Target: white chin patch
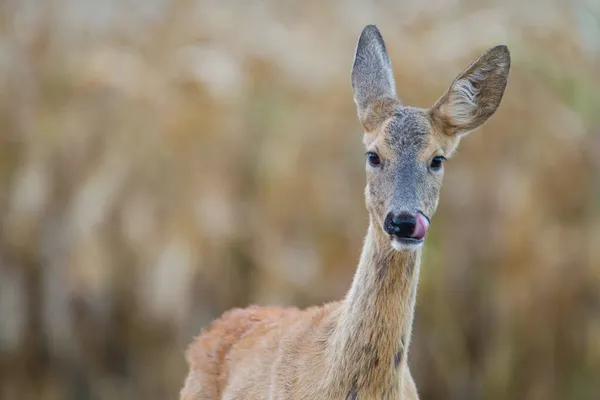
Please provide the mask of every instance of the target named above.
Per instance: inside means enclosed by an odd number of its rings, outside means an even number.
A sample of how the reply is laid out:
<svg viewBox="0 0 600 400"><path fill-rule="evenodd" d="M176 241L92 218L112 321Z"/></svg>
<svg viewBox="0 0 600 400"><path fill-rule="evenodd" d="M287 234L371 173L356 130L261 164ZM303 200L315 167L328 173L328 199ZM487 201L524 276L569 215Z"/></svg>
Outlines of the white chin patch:
<svg viewBox="0 0 600 400"><path fill-rule="evenodd" d="M400 241L396 239L392 239L392 246L395 250L400 251L411 251L415 250L419 248L423 245L423 241L419 242L411 243Z"/></svg>

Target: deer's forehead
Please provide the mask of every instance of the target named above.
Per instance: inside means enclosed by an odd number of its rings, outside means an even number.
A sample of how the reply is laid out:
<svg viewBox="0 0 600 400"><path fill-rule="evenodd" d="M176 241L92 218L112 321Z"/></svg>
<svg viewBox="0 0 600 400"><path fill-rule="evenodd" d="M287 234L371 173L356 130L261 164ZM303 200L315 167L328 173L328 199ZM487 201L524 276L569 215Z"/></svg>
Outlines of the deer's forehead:
<svg viewBox="0 0 600 400"><path fill-rule="evenodd" d="M425 115L416 110L410 109L400 109L390 118L381 125L376 135L368 145L374 146L382 155L389 159L394 158L419 157L422 153L427 152L429 148L435 145L430 122Z"/></svg>
<svg viewBox="0 0 600 400"><path fill-rule="evenodd" d="M429 123L423 116L414 112L399 112L388 121L382 134L387 147L396 152L409 150L418 151L427 145L431 130Z"/></svg>

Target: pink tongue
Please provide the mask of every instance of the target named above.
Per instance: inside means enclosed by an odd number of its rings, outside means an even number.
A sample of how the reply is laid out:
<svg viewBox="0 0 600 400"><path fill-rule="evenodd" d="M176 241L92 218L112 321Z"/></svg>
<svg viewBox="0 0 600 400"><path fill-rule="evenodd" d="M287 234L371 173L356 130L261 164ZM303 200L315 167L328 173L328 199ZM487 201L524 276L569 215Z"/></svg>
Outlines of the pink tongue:
<svg viewBox="0 0 600 400"><path fill-rule="evenodd" d="M423 239L427 233L429 222L425 216L420 213L417 213L416 223L415 228L411 236L413 238L419 240Z"/></svg>

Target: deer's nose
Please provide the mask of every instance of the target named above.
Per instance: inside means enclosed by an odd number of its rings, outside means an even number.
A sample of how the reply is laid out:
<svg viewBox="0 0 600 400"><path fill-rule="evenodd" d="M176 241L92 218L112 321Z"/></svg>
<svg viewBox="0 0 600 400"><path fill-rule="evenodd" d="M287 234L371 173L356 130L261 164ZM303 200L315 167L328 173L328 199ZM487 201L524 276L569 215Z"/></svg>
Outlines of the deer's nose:
<svg viewBox="0 0 600 400"><path fill-rule="evenodd" d="M399 238L421 240L425 237L429 224L429 219L420 212L413 214L404 212L399 214L395 214L390 212L386 217L384 224L384 230L390 235Z"/></svg>

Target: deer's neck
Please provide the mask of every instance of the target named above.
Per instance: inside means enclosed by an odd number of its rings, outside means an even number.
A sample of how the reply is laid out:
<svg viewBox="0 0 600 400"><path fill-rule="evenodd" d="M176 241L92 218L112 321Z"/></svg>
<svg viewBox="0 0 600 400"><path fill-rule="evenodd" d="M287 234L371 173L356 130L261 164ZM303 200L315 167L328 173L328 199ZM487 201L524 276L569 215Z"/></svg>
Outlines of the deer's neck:
<svg viewBox="0 0 600 400"><path fill-rule="evenodd" d="M402 379L412 327L420 261L420 250L400 252L392 249L388 238L371 222L367 235L359 264L351 287L343 303L339 320L332 337L332 378L342 386L358 394L375 394L397 390Z"/></svg>

